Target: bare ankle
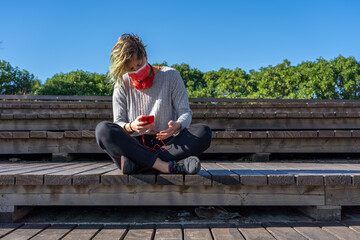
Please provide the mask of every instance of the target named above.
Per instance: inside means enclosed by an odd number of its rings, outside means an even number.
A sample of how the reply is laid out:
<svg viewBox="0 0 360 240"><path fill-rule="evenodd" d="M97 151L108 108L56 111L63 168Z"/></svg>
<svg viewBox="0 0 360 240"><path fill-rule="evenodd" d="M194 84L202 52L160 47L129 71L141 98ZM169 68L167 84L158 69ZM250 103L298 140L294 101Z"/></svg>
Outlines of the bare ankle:
<svg viewBox="0 0 360 240"><path fill-rule="evenodd" d="M169 171L169 164L171 163L163 161L159 158L157 158L153 166L151 167L158 170L163 173L168 173Z"/></svg>

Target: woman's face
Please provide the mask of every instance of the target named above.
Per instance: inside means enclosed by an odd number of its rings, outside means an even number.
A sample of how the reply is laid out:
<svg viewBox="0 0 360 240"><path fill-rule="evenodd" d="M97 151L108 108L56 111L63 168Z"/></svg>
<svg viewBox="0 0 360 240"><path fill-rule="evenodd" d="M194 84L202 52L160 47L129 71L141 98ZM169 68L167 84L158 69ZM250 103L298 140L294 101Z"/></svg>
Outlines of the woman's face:
<svg viewBox="0 0 360 240"><path fill-rule="evenodd" d="M142 67L144 65L147 58L145 57L138 59L136 54L134 54L130 60L126 65L126 68L127 72L131 72L136 71Z"/></svg>

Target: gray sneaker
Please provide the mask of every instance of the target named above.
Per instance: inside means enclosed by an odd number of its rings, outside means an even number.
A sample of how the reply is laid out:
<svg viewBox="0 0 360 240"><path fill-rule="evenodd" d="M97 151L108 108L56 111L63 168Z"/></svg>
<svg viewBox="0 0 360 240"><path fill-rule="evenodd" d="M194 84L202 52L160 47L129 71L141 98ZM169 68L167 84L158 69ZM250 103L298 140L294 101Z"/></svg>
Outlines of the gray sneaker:
<svg viewBox="0 0 360 240"><path fill-rule="evenodd" d="M195 156L191 156L189 157L184 159L183 162L184 163L180 163L183 161L178 162L174 161L171 161L169 167L169 173L174 174L195 174L199 172L201 168L200 160Z"/></svg>

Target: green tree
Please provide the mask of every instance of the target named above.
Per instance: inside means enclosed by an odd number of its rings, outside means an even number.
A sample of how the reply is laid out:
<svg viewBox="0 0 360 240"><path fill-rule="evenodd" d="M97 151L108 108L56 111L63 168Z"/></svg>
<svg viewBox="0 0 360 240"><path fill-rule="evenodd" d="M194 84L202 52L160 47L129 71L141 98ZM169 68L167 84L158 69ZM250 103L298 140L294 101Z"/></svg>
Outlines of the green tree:
<svg viewBox="0 0 360 240"><path fill-rule="evenodd" d="M286 59L282 62L284 63L279 64L274 67L270 65L267 67L262 67L259 72L251 70L249 78L252 84L252 88L254 91L249 94L248 97L257 98L299 98L298 94L298 83L300 79L300 75L296 72L296 67L290 65L290 61Z"/></svg>
<svg viewBox="0 0 360 240"><path fill-rule="evenodd" d="M344 58L343 56L339 56L330 62L331 67L334 73L334 80L336 84L336 89L338 93L339 98L346 99L360 99L360 63L356 61L354 57Z"/></svg>
<svg viewBox="0 0 360 240"><path fill-rule="evenodd" d="M21 94L23 95L28 94L32 94L40 85L40 81L32 74L31 74L26 70L21 70L17 67L12 67L10 63L3 60L0 60L0 94Z"/></svg>
<svg viewBox="0 0 360 240"><path fill-rule="evenodd" d="M316 62L306 61L308 62L303 62L297 66L297 70L300 74L301 78L299 85L299 94L301 98L308 99L339 99L339 95L336 89L336 77L332 67L330 63L326 60L322 58L318 58Z"/></svg>
<svg viewBox="0 0 360 240"><path fill-rule="evenodd" d="M79 70L68 73L62 73L54 75L52 78L46 80L45 84L44 84L37 89L36 94L43 95L78 95L89 96L93 95L104 96L111 96L113 91L113 86L109 83L105 74L91 73Z"/></svg>
<svg viewBox="0 0 360 240"><path fill-rule="evenodd" d="M187 64L184 63L180 64L175 64L171 66L171 67L175 69L179 72L183 79L186 89L187 87L188 95L192 95L195 90L202 88L205 86L203 78L203 73L197 69L196 68L192 68Z"/></svg>

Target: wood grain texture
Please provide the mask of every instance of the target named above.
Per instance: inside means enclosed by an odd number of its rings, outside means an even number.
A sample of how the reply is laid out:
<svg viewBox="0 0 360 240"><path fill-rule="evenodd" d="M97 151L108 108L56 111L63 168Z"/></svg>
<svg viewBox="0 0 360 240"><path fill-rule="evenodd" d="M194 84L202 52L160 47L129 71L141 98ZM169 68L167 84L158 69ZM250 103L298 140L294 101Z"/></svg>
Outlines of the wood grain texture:
<svg viewBox="0 0 360 240"><path fill-rule="evenodd" d="M96 240L116 240L123 239L127 231L128 226L126 225L105 225L96 235L94 238L91 239Z"/></svg>

